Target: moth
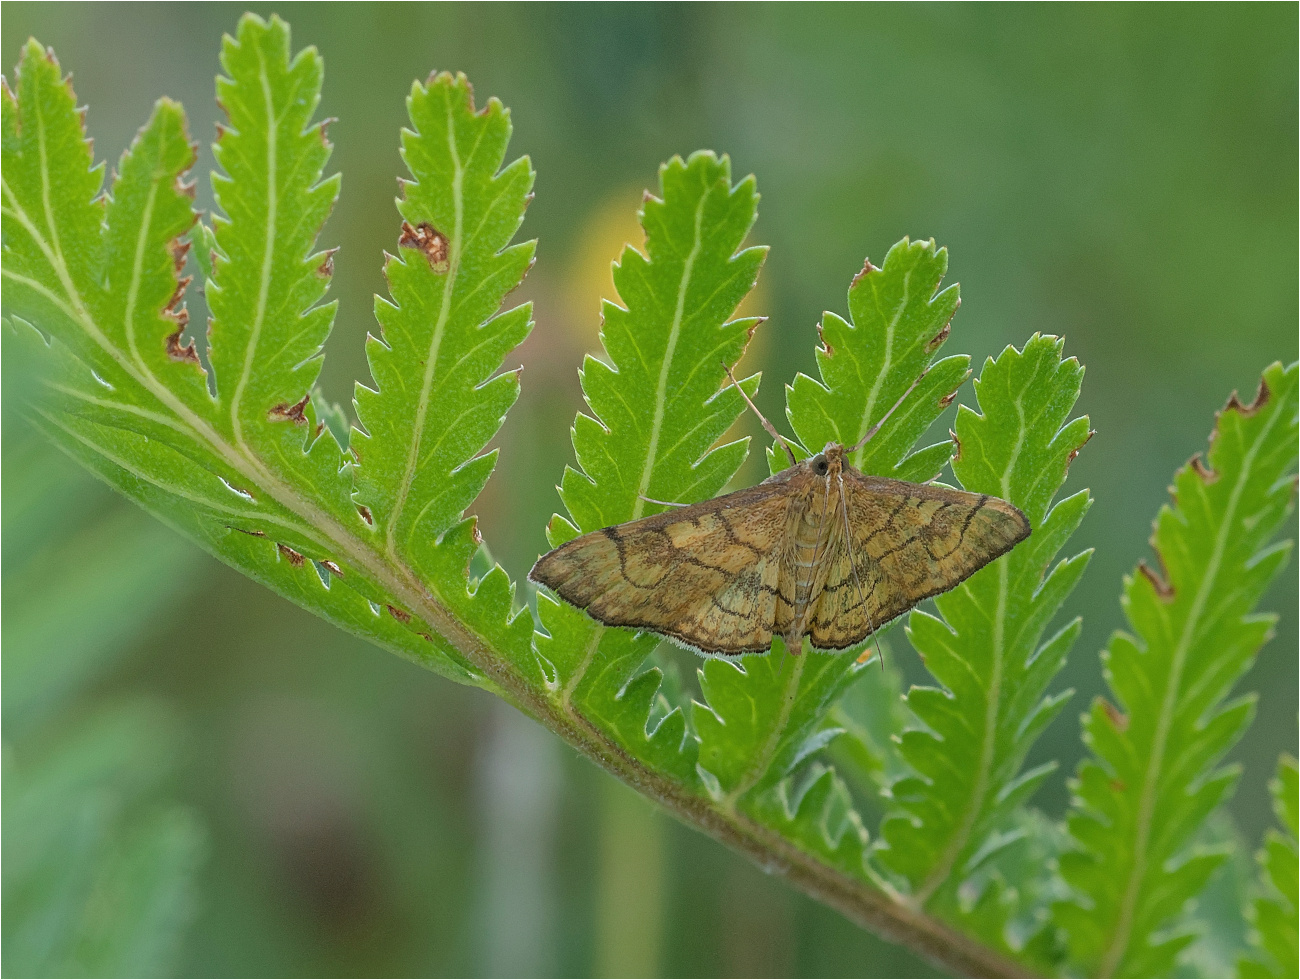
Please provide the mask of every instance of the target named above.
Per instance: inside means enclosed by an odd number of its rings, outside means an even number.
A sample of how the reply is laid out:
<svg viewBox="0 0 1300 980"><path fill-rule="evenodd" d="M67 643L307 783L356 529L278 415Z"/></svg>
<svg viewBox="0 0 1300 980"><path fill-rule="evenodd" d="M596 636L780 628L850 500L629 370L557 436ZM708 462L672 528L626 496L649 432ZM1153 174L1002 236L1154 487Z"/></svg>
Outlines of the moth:
<svg viewBox="0 0 1300 980"><path fill-rule="evenodd" d="M921 601L951 589L1027 537L1032 530L1024 514L1009 502L987 495L866 475L853 468L847 457L868 441L914 388L916 383L852 449L830 441L821 452L798 463L788 442L759 414L764 426L783 445L793 465L757 485L688 506L584 534L542 556L528 575L604 624L657 633L704 656L731 656L769 651L774 636L782 636L788 652L800 653L804 635L817 650L838 651L853 647Z"/></svg>

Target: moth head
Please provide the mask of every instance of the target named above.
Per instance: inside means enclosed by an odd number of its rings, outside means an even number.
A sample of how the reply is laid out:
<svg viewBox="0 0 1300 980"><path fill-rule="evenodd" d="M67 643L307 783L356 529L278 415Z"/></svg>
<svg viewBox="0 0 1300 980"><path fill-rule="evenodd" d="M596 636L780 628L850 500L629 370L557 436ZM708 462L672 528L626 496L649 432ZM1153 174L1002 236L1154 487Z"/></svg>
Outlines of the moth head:
<svg viewBox="0 0 1300 980"><path fill-rule="evenodd" d="M837 443L828 442L822 452L808 459L807 464L811 472L817 477L835 477L842 471L843 463L843 447Z"/></svg>

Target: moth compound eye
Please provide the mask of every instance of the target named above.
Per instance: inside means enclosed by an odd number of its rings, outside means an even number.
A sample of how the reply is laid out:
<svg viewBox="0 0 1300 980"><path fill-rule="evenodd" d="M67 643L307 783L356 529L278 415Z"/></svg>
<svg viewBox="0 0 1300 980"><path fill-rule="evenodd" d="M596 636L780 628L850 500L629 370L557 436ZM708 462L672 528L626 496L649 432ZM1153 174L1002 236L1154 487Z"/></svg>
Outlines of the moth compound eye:
<svg viewBox="0 0 1300 980"><path fill-rule="evenodd" d="M824 456L819 454L812 461L812 466L815 473L824 476L828 473L829 466Z"/></svg>

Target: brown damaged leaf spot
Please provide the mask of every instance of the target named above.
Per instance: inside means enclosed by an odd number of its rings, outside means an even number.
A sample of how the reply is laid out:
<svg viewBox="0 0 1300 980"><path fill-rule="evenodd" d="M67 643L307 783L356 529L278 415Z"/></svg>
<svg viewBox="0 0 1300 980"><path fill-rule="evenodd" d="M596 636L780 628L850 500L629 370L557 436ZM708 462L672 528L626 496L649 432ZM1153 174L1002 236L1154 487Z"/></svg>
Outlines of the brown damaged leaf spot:
<svg viewBox="0 0 1300 980"><path fill-rule="evenodd" d="M272 422L285 421L291 421L296 425L306 424L307 420L304 411L310 399L310 394L303 397L300 401L293 405L281 403L274 406L268 411L268 420Z"/></svg>
<svg viewBox="0 0 1300 980"><path fill-rule="evenodd" d="M328 570L331 574L340 578L345 577L339 566L335 563L329 560L323 560L319 563Z"/></svg>
<svg viewBox="0 0 1300 980"><path fill-rule="evenodd" d="M427 641L433 643L433 637L429 633L425 632L419 632L418 635Z"/></svg>
<svg viewBox="0 0 1300 980"><path fill-rule="evenodd" d="M835 353L834 348L826 339L824 335L823 322L819 321L816 327L821 348L827 358L833 357Z"/></svg>
<svg viewBox="0 0 1300 980"><path fill-rule="evenodd" d="M188 324L188 311L180 306L185 292L192 281L192 277L187 276L179 279L173 292L169 298L164 308L164 312L169 314L179 321L182 320Z"/></svg>
<svg viewBox="0 0 1300 980"><path fill-rule="evenodd" d="M392 617L396 620L404 624L409 624L411 620L411 614L388 603L386 607Z"/></svg>
<svg viewBox="0 0 1300 980"><path fill-rule="evenodd" d="M1124 781L1117 779L1112 779L1109 784L1112 791L1117 794L1122 794L1127 791L1127 786Z"/></svg>
<svg viewBox="0 0 1300 980"><path fill-rule="evenodd" d="M444 235L427 222L422 222L417 226L412 226L408 221L403 221L398 243L400 247L420 250L425 256L432 270L440 275L449 269L449 242Z"/></svg>
<svg viewBox="0 0 1300 980"><path fill-rule="evenodd" d="M292 566L299 567L303 565L305 561L304 556L286 545L282 544L277 544L278 551L287 559Z"/></svg>
<svg viewBox="0 0 1300 980"><path fill-rule="evenodd" d="M1162 574L1150 568L1145 561L1139 561L1138 570L1150 583L1158 596L1162 601L1171 602L1175 595L1175 590Z"/></svg>
<svg viewBox="0 0 1300 980"><path fill-rule="evenodd" d="M192 339L186 346L181 347L181 338L184 328L183 324L176 331L165 338L166 353L171 360L183 363L187 362L199 366L199 359Z"/></svg>
<svg viewBox="0 0 1300 980"><path fill-rule="evenodd" d="M873 265L869 258L864 259L864 264L862 269L853 279L851 283L850 289L856 288L860 282L879 269Z"/></svg>
<svg viewBox="0 0 1300 980"><path fill-rule="evenodd" d="M181 240L180 238L174 238L168 244L168 249L173 261L174 271L177 275L182 271L186 263L187 257L192 245L190 241Z"/></svg>
<svg viewBox="0 0 1300 980"><path fill-rule="evenodd" d="M1082 443L1070 451L1067 457L1066 464L1067 472L1070 465L1096 433L1096 430L1090 429Z"/></svg>
<svg viewBox="0 0 1300 980"><path fill-rule="evenodd" d="M1244 417L1254 416L1269 400L1271 393L1265 381L1262 377L1255 398L1249 405L1243 405L1236 390L1231 396L1223 411L1235 411Z"/></svg>
<svg viewBox="0 0 1300 980"><path fill-rule="evenodd" d="M951 328L951 320L949 320L935 336L926 344L925 351L927 354L931 354L939 348L946 340L950 334Z"/></svg>
<svg viewBox="0 0 1300 980"><path fill-rule="evenodd" d="M364 505L357 505L357 511L366 524L373 527L374 523L372 513L368 507Z"/></svg>
<svg viewBox="0 0 1300 980"><path fill-rule="evenodd" d="M1099 702L1108 719L1117 731L1122 732L1127 731L1129 724L1129 717L1103 696L1103 698L1099 698Z"/></svg>
<svg viewBox="0 0 1300 980"><path fill-rule="evenodd" d="M1189 460L1189 465L1204 484L1210 484L1216 482L1219 478L1219 473L1206 465L1204 462L1201 454L1197 453Z"/></svg>
<svg viewBox="0 0 1300 980"><path fill-rule="evenodd" d="M321 279L331 279L334 273L334 256L338 249L332 248L325 251L325 258L317 268L316 273Z"/></svg>
<svg viewBox="0 0 1300 980"><path fill-rule="evenodd" d="M960 440L954 430L950 429L950 438L954 448L952 462L956 463L961 461L962 447Z"/></svg>
<svg viewBox="0 0 1300 980"><path fill-rule="evenodd" d="M263 538L267 537L266 533L259 530L252 530L252 531L241 528L231 526L227 526L229 529L251 536L259 538Z"/></svg>

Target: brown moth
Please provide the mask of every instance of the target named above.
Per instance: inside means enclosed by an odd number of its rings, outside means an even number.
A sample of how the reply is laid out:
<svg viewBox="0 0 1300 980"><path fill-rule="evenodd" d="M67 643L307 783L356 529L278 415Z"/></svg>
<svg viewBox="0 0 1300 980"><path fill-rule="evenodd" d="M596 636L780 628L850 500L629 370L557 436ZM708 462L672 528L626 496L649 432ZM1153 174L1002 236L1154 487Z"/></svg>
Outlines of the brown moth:
<svg viewBox="0 0 1300 980"><path fill-rule="evenodd" d="M791 653L799 654L805 634L814 649L836 651L854 646L921 601L950 589L1030 535L1030 523L1016 507L996 497L862 474L848 463L845 447L833 441L813 457L797 463L788 443L764 420L764 424L785 447L793 465L757 485L696 504L584 534L541 557L528 575L604 624L654 632L703 655L733 656L770 650L773 636L780 635ZM893 409L862 440L875 434Z"/></svg>

